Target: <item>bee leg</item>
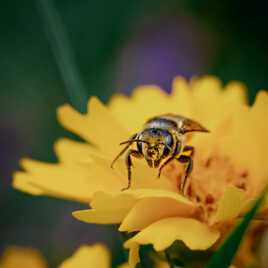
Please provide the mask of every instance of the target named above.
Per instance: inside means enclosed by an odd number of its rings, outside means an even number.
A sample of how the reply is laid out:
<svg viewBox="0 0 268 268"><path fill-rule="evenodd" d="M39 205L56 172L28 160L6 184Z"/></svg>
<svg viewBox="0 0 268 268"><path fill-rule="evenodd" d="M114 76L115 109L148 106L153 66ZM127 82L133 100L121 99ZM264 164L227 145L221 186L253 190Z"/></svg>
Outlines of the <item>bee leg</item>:
<svg viewBox="0 0 268 268"><path fill-rule="evenodd" d="M159 169L158 176L158 178L160 178L162 170L168 163L174 159L175 159L175 158L180 151L181 149L181 144L182 143L178 142L177 141L175 149L171 157L166 160L161 166Z"/></svg>
<svg viewBox="0 0 268 268"><path fill-rule="evenodd" d="M126 159L126 164L128 172L128 183L127 187L123 188L122 191L129 189L131 185L131 173L132 163L131 156L138 158L142 158L143 157L143 153L142 155L139 151L133 150L129 150L127 153L126 157L125 161Z"/></svg>
<svg viewBox="0 0 268 268"><path fill-rule="evenodd" d="M181 155L180 156L177 160L182 163L188 163L188 165L186 169L186 173L184 179L182 189L182 194L185 195L185 188L187 180L187 179L189 176L193 168L193 161L191 156Z"/></svg>
<svg viewBox="0 0 268 268"><path fill-rule="evenodd" d="M127 142L129 143L125 146L125 147L115 158L112 162L110 167L113 168L114 163L117 161L120 156L124 154L126 150L127 150L132 143L132 141L136 138L137 134L136 132L135 134L131 136Z"/></svg>
<svg viewBox="0 0 268 268"><path fill-rule="evenodd" d="M190 156L193 157L195 152L195 148L192 146L190 146L186 145L185 147L184 145L183 152L189 152L190 150Z"/></svg>

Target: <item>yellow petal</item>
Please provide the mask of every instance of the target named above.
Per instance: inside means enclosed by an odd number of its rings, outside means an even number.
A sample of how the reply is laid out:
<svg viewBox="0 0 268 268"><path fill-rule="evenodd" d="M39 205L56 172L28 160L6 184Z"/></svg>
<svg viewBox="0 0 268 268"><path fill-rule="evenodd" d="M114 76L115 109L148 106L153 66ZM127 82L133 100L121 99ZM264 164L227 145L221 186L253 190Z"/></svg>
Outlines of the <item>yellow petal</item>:
<svg viewBox="0 0 268 268"><path fill-rule="evenodd" d="M60 264L58 268L87 268L91 267L106 268L110 268L111 263L111 259L109 251L104 245L100 244L96 244L92 246L89 246L85 245L80 247L72 256L68 258L61 264Z"/></svg>
<svg viewBox="0 0 268 268"><path fill-rule="evenodd" d="M266 152L268 149L268 143L267 139L268 133L268 128L266 123L265 125L265 116L268 112L268 93L260 91L257 96L253 107L243 106L234 113L232 117L232 130L230 134L223 137L219 140L218 146L218 150L232 159L238 165L245 168L251 179L248 184L248 189L250 192L251 197L256 196L264 186L266 182L268 171L268 165L266 165Z"/></svg>
<svg viewBox="0 0 268 268"><path fill-rule="evenodd" d="M178 217L187 217L193 216L197 208L192 204L186 203L184 197L176 195L182 199L178 201L178 198L174 199L174 197L157 197L145 198L141 200L135 205L124 219L120 226L119 231L126 231L131 232L143 229L154 222L164 218L177 216Z"/></svg>
<svg viewBox="0 0 268 268"><path fill-rule="evenodd" d="M178 98L173 96L166 93L158 87L152 85L144 86L138 88L133 91L133 94L130 99L121 95L115 95L109 103L109 108L115 118L116 118L133 133L139 132L146 121L152 117L166 113L173 113L177 114L179 113L186 114L184 109L187 105L180 105L181 101L177 102ZM128 112L121 112L126 111Z"/></svg>
<svg viewBox="0 0 268 268"><path fill-rule="evenodd" d="M134 108L133 107L134 105L130 98L121 94L114 94L109 101L108 105L109 109L109 110L114 117L115 118L130 132L128 133L136 133L140 130L141 126L140 124L140 120L137 120L137 117L135 117L135 113L133 113ZM124 111L126 112L121 112Z"/></svg>
<svg viewBox="0 0 268 268"><path fill-rule="evenodd" d="M60 138L54 145L54 150L60 162L69 163L89 163L93 161L90 157L90 152L95 152L96 150L93 146L88 144L84 142L79 142L75 141L65 138Z"/></svg>
<svg viewBox="0 0 268 268"><path fill-rule="evenodd" d="M16 188L35 195L42 194L88 203L92 199L92 194L98 191L117 192L127 185L127 171L123 159L119 160L114 169L110 169L111 160L107 157L101 158L99 154L95 154L95 151L89 150L90 155L82 164L83 159L76 158L72 161L70 156L61 156L61 162L57 164L43 163L35 160L25 159L21 159L21 165L27 172L15 172L12 185ZM171 191L177 191L177 185L163 176L157 180L157 170L150 169L148 166L141 162L136 162L134 167L133 172L131 189L142 188L152 188L165 189ZM67 140L61 140L56 146L56 151L60 156L69 150L74 147L77 152L86 153L81 144L72 143ZM76 153L72 156L75 158Z"/></svg>
<svg viewBox="0 0 268 268"><path fill-rule="evenodd" d="M232 219L236 217L240 214L242 209L245 202L245 191L238 188L232 185L228 185L223 195L219 201L218 208L215 216L212 220L211 224L217 223L218 222Z"/></svg>
<svg viewBox="0 0 268 268"><path fill-rule="evenodd" d="M58 118L60 122L63 126L77 134L86 140L96 145L104 152L110 154L115 154L118 150L118 144L123 141L127 140L133 133L130 133L123 128L115 119L108 110L96 97L92 97L89 101L88 108L89 111L87 115L83 115L74 110L70 105L66 105L62 106L58 109Z"/></svg>
<svg viewBox="0 0 268 268"><path fill-rule="evenodd" d="M267 178L267 173L268 169L266 163L266 153L268 149L268 143L267 139L268 135L268 125L266 122L266 116L268 113L268 92L266 91L259 91L257 95L254 103L252 108L252 118L251 127L250 127L253 131L255 139L257 144L260 144L260 149L259 153L263 158L261 159L261 163L265 169L266 180ZM260 186L263 187L266 185L267 179L263 186L263 184Z"/></svg>
<svg viewBox="0 0 268 268"><path fill-rule="evenodd" d="M194 207L191 201L182 196L181 196L176 193L172 192L153 189L140 189L136 190L126 190L128 191L113 193L115 194L104 192L96 192L94 195L90 204L93 209L77 211L73 213L73 216L79 220L89 223L110 224L120 223L126 216L132 207L140 200L153 197L156 201L159 197L162 201L165 198L174 200L174 201L185 205L188 209ZM181 209L183 206L181 204Z"/></svg>
<svg viewBox="0 0 268 268"><path fill-rule="evenodd" d="M73 216L79 220L89 223L108 224L115 224L120 223L127 214L130 209L136 201L134 197L123 193L124 194L119 193L116 197L110 194L103 192L96 192L90 204L93 209L83 210L73 212Z"/></svg>
<svg viewBox="0 0 268 268"><path fill-rule="evenodd" d="M85 139L87 139L87 136L90 129L90 126L86 124L85 123L87 119L86 116L81 114L70 105L68 104L64 104L57 109L57 116L60 123L67 129L84 138Z"/></svg>
<svg viewBox="0 0 268 268"><path fill-rule="evenodd" d="M31 184L31 180L28 175L24 172L23 172L18 171L13 174L12 187L13 187L18 190L22 191L29 194L36 195L43 195L47 194L45 190Z"/></svg>
<svg viewBox="0 0 268 268"><path fill-rule="evenodd" d="M92 207L97 208L105 208L108 206L106 205L113 207L117 207L118 203L119 202L124 201L125 204L130 204L132 207L133 203L134 205L133 200L137 201L146 198L170 198L175 200L179 202L182 202L188 205L194 206L194 204L189 200L183 196L182 196L177 193L163 190L153 189L138 189L134 190L131 190L121 191L114 193L100 192L96 192L91 203L90 203Z"/></svg>
<svg viewBox="0 0 268 268"><path fill-rule="evenodd" d="M222 87L221 82L218 78L211 76L206 76L199 79L192 80L190 84L192 92L192 101L194 109L193 114L193 118L203 124L207 128L212 132L217 124L217 115L220 111L222 107L218 104L221 102L222 91ZM213 116L210 115L213 111Z"/></svg>
<svg viewBox="0 0 268 268"><path fill-rule="evenodd" d="M126 248L130 248L133 244L133 243L137 243L141 245L152 244L156 251L160 251L164 250L170 246L175 240L180 240L184 242L186 246L193 250L205 250L212 246L216 242L220 235L218 231L211 229L206 225L194 219L188 218L184 218L175 217L163 219L152 224L127 241L126 241L124 245Z"/></svg>
<svg viewBox="0 0 268 268"><path fill-rule="evenodd" d="M177 187L176 183L168 179L163 175L159 180L158 175L158 170L156 169L149 168L144 159L133 159L132 177L130 190L144 188L159 189L177 192ZM110 177L114 176L117 182L121 185L118 191L127 186L127 170L124 158L123 157L117 160L112 170L110 167L113 158L104 157L98 154L92 154L92 158L94 155L94 161L95 165L100 165L98 166L102 168L102 172L106 180L113 182L113 180L109 178L107 180L107 173Z"/></svg>
<svg viewBox="0 0 268 268"><path fill-rule="evenodd" d="M226 109L230 109L232 110L241 108L239 106L243 105L248 104L248 90L246 86L242 83L237 81L233 81L229 83L228 83L224 89L224 93L223 96L224 100L224 104L227 105Z"/></svg>
<svg viewBox="0 0 268 268"><path fill-rule="evenodd" d="M133 91L133 93L131 99L132 102L134 107L133 108L138 110L132 110L133 117L134 115L133 122L134 120L139 124L139 128L141 128L143 123L150 118L156 115L162 114L167 108L169 103L169 98L168 94L167 94L157 86L142 86L137 88Z"/></svg>
<svg viewBox="0 0 268 268"><path fill-rule="evenodd" d="M23 268L46 268L47 266L45 260L41 254L36 250L28 248L16 247L11 247L7 249L6 249L3 254L0 263L0 267L3 268L18 268L16 267Z"/></svg>
<svg viewBox="0 0 268 268"><path fill-rule="evenodd" d="M76 219L86 223L107 224L117 224L121 222L127 214L129 210L130 209L121 208L120 208L112 210L110 209L100 210L92 209L76 211L71 214L76 218Z"/></svg>
<svg viewBox="0 0 268 268"><path fill-rule="evenodd" d="M257 116L262 116L263 111L264 112L267 112L268 108L268 92L263 90L261 90L257 93L255 101L253 105L253 109ZM263 129L267 131L268 127L267 128L267 124L261 124L263 128ZM260 122L263 123L265 122Z"/></svg>
<svg viewBox="0 0 268 268"><path fill-rule="evenodd" d="M88 203L91 199L93 193L100 190L115 191L119 191L122 187L122 183L117 179L116 174L112 173L108 179L107 176L107 171L101 166L96 165L95 163L86 165L70 164L66 165L62 163L56 164L43 163L38 161L26 159L21 160L21 166L28 172L15 172L13 180L13 186L20 190L24 190L33 194L42 194ZM38 189L41 191L38 193Z"/></svg>
<svg viewBox="0 0 268 268"><path fill-rule="evenodd" d="M252 172L260 171L265 169L263 156L266 149L265 142L261 136L262 129L260 129L261 124L260 121L264 119L264 116L258 118L254 116L250 109L247 107L243 108L245 109L241 109L234 114L233 119L233 124L232 135L228 138L223 146L226 145L225 150L229 150L229 154L231 154L233 159L238 163L244 166L249 167ZM255 175L255 180L256 178L264 175L260 173ZM250 121L250 126L248 125ZM233 144L233 146L230 145Z"/></svg>
<svg viewBox="0 0 268 268"><path fill-rule="evenodd" d="M174 111L175 112L173 113L192 118L193 114L192 91L191 90L188 83L187 82L184 78L180 77L176 77L173 81L172 88L172 90L170 102L172 102L175 107Z"/></svg>
<svg viewBox="0 0 268 268"><path fill-rule="evenodd" d="M133 91L133 94L129 102L127 101L121 101L125 98L114 96L109 103L109 107L111 111L120 122L125 125L129 125L134 133L140 130L147 119L151 117L162 113L168 106L168 95L158 87L151 85L139 87ZM122 113L122 106L128 111Z"/></svg>
<svg viewBox="0 0 268 268"><path fill-rule="evenodd" d="M205 76L204 78L198 79L193 80L191 84L192 99L193 111L193 118L202 123L211 131L214 132L215 130L222 122L227 120L227 118L231 118L234 113L247 103L247 89L242 83L236 82L232 82L227 85L223 91L221 82L218 78L211 76ZM230 122L227 129L229 130L230 126Z"/></svg>

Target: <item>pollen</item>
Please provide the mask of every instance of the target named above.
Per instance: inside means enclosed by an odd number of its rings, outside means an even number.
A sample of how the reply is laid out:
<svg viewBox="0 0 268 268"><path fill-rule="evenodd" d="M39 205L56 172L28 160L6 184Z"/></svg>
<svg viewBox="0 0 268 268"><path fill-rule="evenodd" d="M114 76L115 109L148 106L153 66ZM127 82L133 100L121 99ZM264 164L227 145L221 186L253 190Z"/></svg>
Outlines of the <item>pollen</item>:
<svg viewBox="0 0 268 268"><path fill-rule="evenodd" d="M202 218L206 223L214 215L218 207L218 203L224 192L227 185L231 184L247 192L248 188L249 177L250 175L248 170L244 167L239 167L232 159L216 153L212 154L208 157L202 157L202 152L196 152L194 159L194 168L188 180L185 193L186 197L198 204L203 212ZM185 171L186 166L174 160L163 172L163 174L177 185L178 193L181 193Z"/></svg>

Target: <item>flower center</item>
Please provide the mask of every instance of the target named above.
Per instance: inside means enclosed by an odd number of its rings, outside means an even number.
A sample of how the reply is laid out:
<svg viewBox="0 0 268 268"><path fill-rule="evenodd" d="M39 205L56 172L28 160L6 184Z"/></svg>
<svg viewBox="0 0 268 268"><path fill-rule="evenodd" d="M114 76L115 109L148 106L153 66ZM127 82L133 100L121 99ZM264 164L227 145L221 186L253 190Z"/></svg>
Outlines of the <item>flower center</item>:
<svg viewBox="0 0 268 268"><path fill-rule="evenodd" d="M194 167L192 172L188 179L186 191L186 196L191 200L199 204L204 211L203 220L206 221L216 212L220 198L221 198L228 184L231 184L243 190L247 191L248 186L249 172L246 168L240 167L229 158L215 154L212 155L207 158L202 157L201 153L196 153L194 159ZM180 193L185 174L185 166L173 160L164 171L164 174L177 185L178 190Z"/></svg>

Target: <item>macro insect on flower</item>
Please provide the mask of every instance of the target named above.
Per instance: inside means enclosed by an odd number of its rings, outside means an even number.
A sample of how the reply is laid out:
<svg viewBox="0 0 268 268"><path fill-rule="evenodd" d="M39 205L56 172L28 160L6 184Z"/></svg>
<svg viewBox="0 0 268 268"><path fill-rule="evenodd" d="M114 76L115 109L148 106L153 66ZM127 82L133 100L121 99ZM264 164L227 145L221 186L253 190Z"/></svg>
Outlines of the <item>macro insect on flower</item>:
<svg viewBox="0 0 268 268"><path fill-rule="evenodd" d="M159 168L158 178L160 177L162 169L170 162L175 159L182 163L187 163L187 166L181 192L184 193L187 180L193 168L193 164L194 146L184 145L190 138L188 134L195 131L203 132L207 132L209 131L197 122L179 115L169 114L166 114L157 116L150 119L145 123L141 132L133 134L127 141L120 143L120 145L127 144L125 148L116 156L111 165L112 168L115 162L132 144L136 142L137 150L131 149L126 153L126 164L128 172L128 183L127 187L122 189L123 190L129 189L131 184L131 173L132 161L131 157L141 158L145 158L149 166L155 168Z"/></svg>
<svg viewBox="0 0 268 268"><path fill-rule="evenodd" d="M24 170L15 172L13 182L14 188L36 195L47 195L91 204L90 208L73 212L74 217L84 222L98 224L118 224L118 231L132 233L130 238L123 244L129 251L129 267L134 268L139 261L139 246L150 244L157 253L166 250L176 241L182 241L189 250L214 250L225 237L229 231L246 212L267 183L268 170L267 159L268 141L268 125L264 124L268 110L268 94L265 90L258 93L253 104L248 106L247 90L242 83L232 82L223 87L221 82L217 77L206 76L188 81L180 77L174 79L171 94L167 94L157 86L143 86L135 90L131 96L114 95L106 106L95 97L89 99L87 114L81 114L68 104L59 107L57 111L59 122L66 128L83 138L84 142L61 138L55 144L54 149L59 161L55 163L46 163L31 159L21 159L20 164ZM138 132L143 123L150 118L160 119L155 115L166 115L167 113L183 115L199 122L211 132L192 136L190 132L183 135L187 138L180 151L189 144L196 149L193 157L194 167L190 175L183 196L181 192L185 175L185 167L176 160L171 161L163 169L159 180L154 179L158 172L156 168L149 168L144 159L136 159L130 189L121 191L126 185L127 171L123 159L118 159L114 169L109 168L118 151L118 145L132 135L132 139L145 140L151 143L156 141L152 133L145 133L148 128L158 128L160 123L143 129ZM166 146L170 155L162 160L158 167L162 167L176 149L160 131L160 143L168 143L159 147L152 160L156 160L158 154L162 157ZM258 214L263 218L268 218L268 196ZM149 144L141 141L143 157L148 156ZM128 142L122 144L138 145L138 141ZM172 122L183 122L172 117ZM180 154L190 155L191 150ZM132 133L138 133L135 138Z"/></svg>

